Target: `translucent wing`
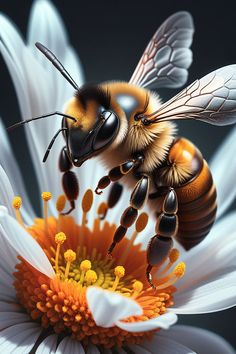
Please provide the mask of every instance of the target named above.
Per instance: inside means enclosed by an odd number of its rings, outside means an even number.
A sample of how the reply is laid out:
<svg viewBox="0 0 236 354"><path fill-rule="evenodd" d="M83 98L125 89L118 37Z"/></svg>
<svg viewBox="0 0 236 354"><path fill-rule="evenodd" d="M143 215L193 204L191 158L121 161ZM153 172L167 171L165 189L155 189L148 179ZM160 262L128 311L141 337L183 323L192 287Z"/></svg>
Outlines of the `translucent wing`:
<svg viewBox="0 0 236 354"><path fill-rule="evenodd" d="M191 15L187 12L178 12L167 19L156 32L152 38L139 62L137 67L130 80L130 83L142 87L154 87L152 88L164 87L175 88L180 87L186 83L188 75L188 69L192 61L192 53L189 48L191 44L194 31L193 21Z"/></svg>
<svg viewBox="0 0 236 354"><path fill-rule="evenodd" d="M149 124L169 120L190 119L190 118L203 121L215 125L227 125L236 123L236 65L229 65L212 72L201 79L196 81L192 84L183 90L176 96L164 104L155 112L149 115L144 116L144 123Z"/></svg>

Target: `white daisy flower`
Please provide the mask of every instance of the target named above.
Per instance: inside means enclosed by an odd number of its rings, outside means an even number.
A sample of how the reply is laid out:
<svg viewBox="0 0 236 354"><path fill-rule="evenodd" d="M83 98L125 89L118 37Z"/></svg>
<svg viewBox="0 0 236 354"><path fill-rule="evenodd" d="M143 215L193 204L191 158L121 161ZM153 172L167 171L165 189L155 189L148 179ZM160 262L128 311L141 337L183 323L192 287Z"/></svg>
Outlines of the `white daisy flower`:
<svg viewBox="0 0 236 354"><path fill-rule="evenodd" d="M41 160L53 132L60 128L60 120L55 118L32 124L26 128L27 138L35 167L40 189L50 191L42 193L44 219L36 218L28 199L3 126L0 125L1 146L0 155L0 271L1 278L0 285L0 351L8 353L94 353L128 353L144 354L151 353L165 354L182 353L234 353L233 348L220 337L204 330L186 326L172 326L177 320L177 314L186 314L214 312L234 306L236 302L235 260L236 238L234 223L236 211L218 220L208 237L199 245L189 252L172 250L169 260L155 276L159 285L156 292L148 287L145 277L146 260L145 247L152 234L146 213L141 214L130 237L124 240L114 253L113 260L106 257L107 248L116 227L112 222L117 220L126 200L122 199L114 210L110 210L105 221L100 218L107 206L105 200L98 205L98 197L94 202L92 190L85 191L87 186L94 190L97 182L103 174L100 166L93 159L76 171L79 175L83 199L78 202L79 218L59 215L65 206L65 197L61 195L60 178L57 167L57 163L62 141L59 137L45 167ZM73 93L61 76L34 48L34 42L40 41L50 48L70 70L77 82L81 84L83 80L78 60L69 44L62 21L53 6L47 0L38 0L34 4L30 20L28 40L26 45L13 25L4 16L0 15L0 48L15 86L21 110L22 117L26 118L61 109L61 102L65 102ZM235 196L234 180L236 165L233 158L236 133L235 128L214 157L211 166L218 190L219 218L226 211ZM228 171L227 177L220 171ZM52 196L59 199L54 203ZM220 157L220 168L217 162Z"/></svg>

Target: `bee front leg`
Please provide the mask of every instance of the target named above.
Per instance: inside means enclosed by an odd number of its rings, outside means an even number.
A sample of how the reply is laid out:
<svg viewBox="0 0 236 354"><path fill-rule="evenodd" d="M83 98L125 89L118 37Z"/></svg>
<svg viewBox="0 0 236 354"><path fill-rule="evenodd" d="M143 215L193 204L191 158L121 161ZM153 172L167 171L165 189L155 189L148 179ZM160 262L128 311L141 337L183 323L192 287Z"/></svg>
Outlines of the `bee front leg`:
<svg viewBox="0 0 236 354"><path fill-rule="evenodd" d="M111 182L115 182L119 180L124 176L129 174L130 173L136 168L140 166L143 162L144 158L142 154L136 154L134 158L130 159L119 165L115 167L109 171L108 175L105 176L101 178L95 190L96 194L101 194L103 189L104 189L109 186Z"/></svg>
<svg viewBox="0 0 236 354"><path fill-rule="evenodd" d="M130 205L123 213L120 220L120 226L116 230L113 239L113 241L108 250L108 255L112 255L111 254L117 243L119 243L124 237L126 233L128 228L132 226L136 219L138 215L138 211L143 207L147 199L149 191L150 179L149 175L142 175L142 176L135 186L130 198Z"/></svg>
<svg viewBox="0 0 236 354"><path fill-rule="evenodd" d="M165 197L162 208L162 212L159 216L157 220L155 229L156 235L152 237L149 243L147 251L147 261L148 265L146 271L146 275L148 282L155 290L155 286L152 281L151 271L153 267L157 267L161 265L168 257L171 250L173 246L173 237L177 233L178 227L178 217L176 214L178 210L178 203L177 196L173 188L170 188L168 192Z"/></svg>
<svg viewBox="0 0 236 354"><path fill-rule="evenodd" d="M66 146L62 148L59 158L59 168L62 173L63 171L62 179L62 183L65 194L67 198L70 203L70 208L67 212L63 213L63 215L67 215L71 213L75 208L75 201L78 197L79 193L79 186L77 178L75 174L71 169L73 166L69 158Z"/></svg>

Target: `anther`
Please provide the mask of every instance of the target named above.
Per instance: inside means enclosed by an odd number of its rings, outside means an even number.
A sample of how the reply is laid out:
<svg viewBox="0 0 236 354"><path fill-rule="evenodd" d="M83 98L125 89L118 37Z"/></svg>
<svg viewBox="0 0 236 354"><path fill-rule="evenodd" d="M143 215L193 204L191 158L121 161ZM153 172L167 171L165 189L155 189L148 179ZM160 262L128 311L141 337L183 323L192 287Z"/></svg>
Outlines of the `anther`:
<svg viewBox="0 0 236 354"><path fill-rule="evenodd" d="M116 277L112 287L112 291L115 291L118 285L121 278L124 277L125 273L125 268L122 266L117 266L114 271L114 273Z"/></svg>
<svg viewBox="0 0 236 354"><path fill-rule="evenodd" d="M63 209L64 210L66 203L66 199L65 195L61 194L63 195L59 195L59 196L56 203L56 208L58 212L58 213L62 213Z"/></svg>
<svg viewBox="0 0 236 354"><path fill-rule="evenodd" d="M108 206L106 202L104 202L100 203L100 204L97 211L98 216L100 220L104 220L106 216L108 208Z"/></svg>
<svg viewBox="0 0 236 354"><path fill-rule="evenodd" d="M170 252L169 255L169 259L170 263L174 264L172 263L174 263L178 260L180 253L178 249L173 248Z"/></svg>
<svg viewBox="0 0 236 354"><path fill-rule="evenodd" d="M87 285L91 285L95 283L96 282L98 277L97 278L97 274L93 269L92 271L91 269L87 271L85 275L85 280L87 283Z"/></svg>
<svg viewBox="0 0 236 354"><path fill-rule="evenodd" d="M59 259L60 249L61 245L65 242L66 238L66 235L62 232L60 232L55 235L55 242L57 245L55 259L55 268L57 275L59 272Z"/></svg>
<svg viewBox="0 0 236 354"><path fill-rule="evenodd" d="M90 261L88 260L83 260L80 264L81 275L80 276L80 281L78 281L82 284L83 284L85 275L86 272L91 269L92 266Z"/></svg>
<svg viewBox="0 0 236 354"><path fill-rule="evenodd" d="M42 196L44 207L44 218L45 232L47 235L48 231L48 208L47 204L48 202L52 197L51 193L49 192L42 192L41 196Z"/></svg>
<svg viewBox="0 0 236 354"><path fill-rule="evenodd" d="M143 289L143 283L139 281L135 281L133 285L133 291L134 289L132 296L132 298L136 298L141 292Z"/></svg>
<svg viewBox="0 0 236 354"><path fill-rule="evenodd" d="M181 262L174 268L173 273L177 278L180 278L184 276L185 272L186 266L184 262Z"/></svg>
<svg viewBox="0 0 236 354"><path fill-rule="evenodd" d="M21 197L17 196L16 196L13 198L12 205L15 210L15 214L16 218L20 225L24 227L24 225L23 220L21 216L20 209L22 205L22 201Z"/></svg>
<svg viewBox="0 0 236 354"><path fill-rule="evenodd" d="M57 230L60 231L61 229L61 223L63 215L63 211L65 207L66 203L66 196L62 194L58 197L56 204L56 208L58 212L58 213Z"/></svg>
<svg viewBox="0 0 236 354"><path fill-rule="evenodd" d="M73 261L75 261L76 257L76 253L73 250L69 249L64 253L64 258L67 263L66 265L65 274L65 279L67 279L69 274L70 266Z"/></svg>

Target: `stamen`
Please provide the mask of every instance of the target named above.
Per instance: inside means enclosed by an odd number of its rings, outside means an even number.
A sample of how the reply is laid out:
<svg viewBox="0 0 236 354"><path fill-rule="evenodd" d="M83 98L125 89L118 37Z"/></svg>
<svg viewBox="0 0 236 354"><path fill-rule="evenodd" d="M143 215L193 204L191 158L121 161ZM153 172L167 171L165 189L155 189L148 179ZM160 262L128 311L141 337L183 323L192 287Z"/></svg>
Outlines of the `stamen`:
<svg viewBox="0 0 236 354"><path fill-rule="evenodd" d="M85 275L85 281L86 281L88 286L94 284L97 280L98 279L97 274L94 270L88 270Z"/></svg>
<svg viewBox="0 0 236 354"><path fill-rule="evenodd" d="M159 283L162 285L158 285L156 288L156 290L161 290L166 288L172 285L179 279L183 277L185 273L186 266L184 262L180 262L168 276L159 280Z"/></svg>
<svg viewBox="0 0 236 354"><path fill-rule="evenodd" d="M173 265L178 259L180 255L180 253L178 249L173 248L170 252L169 257L169 262L164 268L161 272L158 273L158 276L165 274Z"/></svg>
<svg viewBox="0 0 236 354"><path fill-rule="evenodd" d="M48 204L47 206L48 201L52 198L52 196L50 192L42 192L41 196L42 196L44 207L44 215L45 229L45 233L48 234Z"/></svg>
<svg viewBox="0 0 236 354"><path fill-rule="evenodd" d="M80 280L79 282L83 285L85 274L86 272L90 270L92 266L90 261L89 260L85 260L81 262L80 265L81 274L80 276Z"/></svg>
<svg viewBox="0 0 236 354"><path fill-rule="evenodd" d="M139 233L143 231L146 227L148 222L148 214L144 212L145 213L140 214L135 224L135 230L132 235L129 241L129 243L126 249L121 257L120 262L121 263L123 264L126 260L132 246L138 234Z"/></svg>
<svg viewBox="0 0 236 354"><path fill-rule="evenodd" d="M20 212L20 208L22 204L22 200L21 197L17 196L16 196L13 198L12 205L15 210L15 214L16 218L20 225L24 227L24 223Z"/></svg>
<svg viewBox="0 0 236 354"><path fill-rule="evenodd" d="M58 233L61 229L61 222L63 217L62 213L65 207L66 203L66 199L65 195L61 194L58 198L56 204L56 208L58 212L58 216L57 227Z"/></svg>
<svg viewBox="0 0 236 354"><path fill-rule="evenodd" d="M116 277L111 290L114 291L115 291L118 285L121 278L124 277L125 273L125 268L122 266L117 266L114 271L114 273Z"/></svg>
<svg viewBox="0 0 236 354"><path fill-rule="evenodd" d="M55 235L55 241L57 245L56 251L55 262L55 268L57 275L59 272L59 263L58 265L59 258L60 248L62 244L63 244L66 239L66 237L65 233L61 232L60 232Z"/></svg>
<svg viewBox="0 0 236 354"><path fill-rule="evenodd" d="M108 210L108 206L106 202L104 202L100 203L100 204L97 211L98 216L100 220L104 220L106 216Z"/></svg>
<svg viewBox="0 0 236 354"><path fill-rule="evenodd" d="M143 283L139 281L135 281L133 285L133 289L134 289L132 296L133 299L134 297L134 299L140 294L143 289Z"/></svg>
<svg viewBox="0 0 236 354"><path fill-rule="evenodd" d="M86 218L86 215L90 210L92 206L93 202L93 191L90 189L88 189L85 193L82 200L82 204L83 216L82 224L84 227L87 221Z"/></svg>
<svg viewBox="0 0 236 354"><path fill-rule="evenodd" d="M76 257L76 253L73 250L69 249L64 253L64 258L67 263L66 265L65 274L65 279L68 279L69 272L71 263L75 261Z"/></svg>

